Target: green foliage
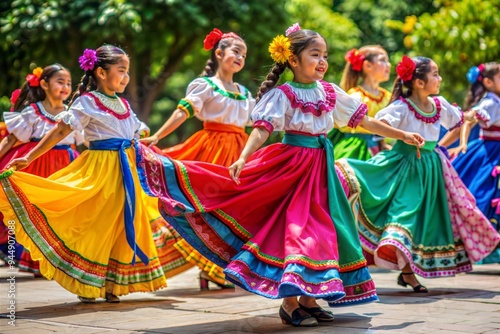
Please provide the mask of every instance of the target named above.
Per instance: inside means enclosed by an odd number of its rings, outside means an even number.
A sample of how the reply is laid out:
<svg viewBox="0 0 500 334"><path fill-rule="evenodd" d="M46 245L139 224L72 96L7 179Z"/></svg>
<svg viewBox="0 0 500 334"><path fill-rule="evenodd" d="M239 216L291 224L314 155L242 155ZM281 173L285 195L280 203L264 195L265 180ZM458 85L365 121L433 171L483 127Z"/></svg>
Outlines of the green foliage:
<svg viewBox="0 0 500 334"><path fill-rule="evenodd" d="M460 104L463 102L468 84L465 75L468 69L473 65L493 61L498 61L500 57L500 51L498 39L500 32L500 18L497 11L500 6L500 0L462 0L464 1L446 3L439 12L432 14L424 14L420 16L414 30L410 35L413 54L431 57L438 64L443 81L441 86L444 95Z"/></svg>

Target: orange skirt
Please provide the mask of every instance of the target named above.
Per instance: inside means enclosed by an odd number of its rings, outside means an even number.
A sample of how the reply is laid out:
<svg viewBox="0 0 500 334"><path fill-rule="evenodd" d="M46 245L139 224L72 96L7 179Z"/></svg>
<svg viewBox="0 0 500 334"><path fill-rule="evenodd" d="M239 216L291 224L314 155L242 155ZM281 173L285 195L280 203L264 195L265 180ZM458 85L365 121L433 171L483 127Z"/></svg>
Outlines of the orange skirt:
<svg viewBox="0 0 500 334"><path fill-rule="evenodd" d="M248 136L243 128L232 125L210 122L203 122L204 129L195 133L183 143L166 149L153 148L158 154L178 160L190 160L207 162L228 167L237 160L246 143ZM175 275L195 265L208 274L213 281L222 284L227 284L222 268L205 258L187 243L168 223L162 219L152 226L153 234L160 258L168 258L168 267L164 265L163 269L167 278ZM192 265L187 267L185 261ZM173 249L177 250L174 255Z"/></svg>

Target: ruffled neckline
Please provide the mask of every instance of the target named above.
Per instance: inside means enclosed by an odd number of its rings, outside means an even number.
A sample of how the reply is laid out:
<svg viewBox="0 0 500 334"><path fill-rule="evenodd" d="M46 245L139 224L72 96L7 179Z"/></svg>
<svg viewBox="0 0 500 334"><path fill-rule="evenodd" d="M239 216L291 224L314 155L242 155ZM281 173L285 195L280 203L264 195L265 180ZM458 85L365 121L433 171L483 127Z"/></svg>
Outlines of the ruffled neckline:
<svg viewBox="0 0 500 334"><path fill-rule="evenodd" d="M292 107L300 110L304 113L311 113L316 116L320 116L324 113L331 112L334 110L336 103L336 95L335 88L328 82L321 80L319 82L323 88L325 93L325 99L314 102L312 101L305 101L299 97L296 91L298 89L319 89L319 86L316 81L312 84L304 84L288 82L276 88L280 90L284 93L290 102ZM301 85L306 85L306 87L297 87L297 84ZM315 87L311 87L314 83Z"/></svg>
<svg viewBox="0 0 500 334"><path fill-rule="evenodd" d="M363 88L361 86L357 86L353 88L353 91L357 91L359 92L371 100L377 103L378 103L382 102L385 97L387 93L387 91L379 87L378 90L379 90L379 94L376 96L373 94L367 91Z"/></svg>
<svg viewBox="0 0 500 334"><path fill-rule="evenodd" d="M56 124L55 116L46 111L42 103L38 102L34 103L33 102L30 106L34 109L35 113L42 119L47 122L52 124ZM65 107L65 110L67 110L67 107Z"/></svg>
<svg viewBox="0 0 500 334"><path fill-rule="evenodd" d="M92 91L83 94L82 96L87 96L93 99L99 109L121 120L129 117L131 113L130 107L127 101L123 98L116 96L113 97L96 91Z"/></svg>
<svg viewBox="0 0 500 334"><path fill-rule="evenodd" d="M401 96L400 100L407 105L409 109L413 112L416 118L426 123L433 123L437 122L440 118L441 107L441 103L437 97L432 97L431 102L433 106L433 110L430 114L421 110L408 99Z"/></svg>

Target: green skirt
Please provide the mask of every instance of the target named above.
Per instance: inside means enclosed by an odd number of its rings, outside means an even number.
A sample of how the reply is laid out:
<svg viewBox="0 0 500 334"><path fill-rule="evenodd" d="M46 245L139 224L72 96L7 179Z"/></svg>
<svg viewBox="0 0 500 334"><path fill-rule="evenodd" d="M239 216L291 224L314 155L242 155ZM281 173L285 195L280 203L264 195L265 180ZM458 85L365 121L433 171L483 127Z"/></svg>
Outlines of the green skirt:
<svg viewBox="0 0 500 334"><path fill-rule="evenodd" d="M414 272L424 277L452 276L456 273L471 270L471 264L461 239L455 240L450 216L441 160L437 152L433 150L435 143L428 143L425 147L420 149L421 157L417 157L417 148L398 141L391 151L383 151L367 161L341 159L337 163L348 181L351 193L359 195L358 203L359 219L358 230L362 245L365 251L373 255L374 262L378 266L396 270L410 264Z"/></svg>
<svg viewBox="0 0 500 334"><path fill-rule="evenodd" d="M335 128L328 135L329 138L334 146L334 153L335 159L346 158L356 159L365 161L371 158L373 155L369 147L378 147L378 142L373 140L373 135L369 134L358 134L344 133Z"/></svg>

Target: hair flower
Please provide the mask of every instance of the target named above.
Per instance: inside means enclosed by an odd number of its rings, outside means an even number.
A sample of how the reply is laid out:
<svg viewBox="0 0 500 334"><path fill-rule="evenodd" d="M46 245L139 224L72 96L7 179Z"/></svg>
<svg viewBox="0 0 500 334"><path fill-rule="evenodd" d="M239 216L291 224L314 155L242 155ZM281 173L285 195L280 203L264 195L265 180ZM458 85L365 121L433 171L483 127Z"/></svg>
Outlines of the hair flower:
<svg viewBox="0 0 500 334"><path fill-rule="evenodd" d="M484 64L480 64L479 66L472 66L468 71L466 75L468 81L472 84L482 80L482 76L481 74L484 69Z"/></svg>
<svg viewBox="0 0 500 334"><path fill-rule="evenodd" d="M82 56L79 57L79 60L80 68L84 70L85 71L93 70L98 59L97 58L96 51L92 49L85 49Z"/></svg>
<svg viewBox="0 0 500 334"><path fill-rule="evenodd" d="M204 42L204 49L208 51L209 50L213 49L216 44L221 40L223 35L222 31L216 28L215 28L205 37Z"/></svg>
<svg viewBox="0 0 500 334"><path fill-rule="evenodd" d="M14 90L11 95L10 100L11 104L11 108L10 111L14 111L14 106L16 103L20 95L21 91L21 89L17 88L19 89Z"/></svg>
<svg viewBox="0 0 500 334"><path fill-rule="evenodd" d="M290 49L291 45L290 40L286 37L282 35L277 35L270 44L268 50L270 53L272 59L277 63L283 64L287 62L292 53Z"/></svg>
<svg viewBox="0 0 500 334"><path fill-rule="evenodd" d="M30 87L38 87L41 75L43 73L43 69L40 67L38 67L33 70L32 74L28 74L26 77L26 81L27 81Z"/></svg>
<svg viewBox="0 0 500 334"><path fill-rule="evenodd" d="M286 31L285 36L289 36L292 33L296 31L301 30L301 28L299 24L300 23L294 23L293 25L286 29Z"/></svg>
<svg viewBox="0 0 500 334"><path fill-rule="evenodd" d="M397 64L396 68L396 72L399 77L404 81L408 81L412 79L416 67L416 63L409 57L405 55L403 55L403 57L401 61Z"/></svg>
<svg viewBox="0 0 500 334"><path fill-rule="evenodd" d="M361 54L358 49L350 49L352 50L348 51L345 57L346 62L350 63L353 70L358 72L362 70L364 61L365 59L365 55Z"/></svg>

